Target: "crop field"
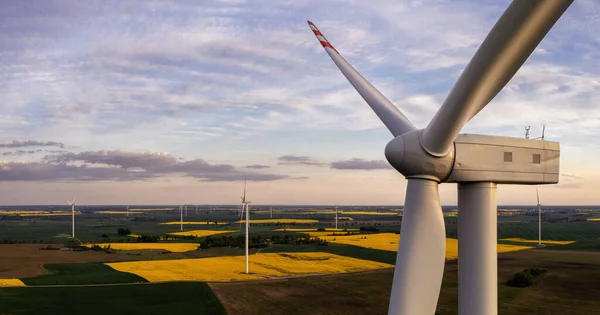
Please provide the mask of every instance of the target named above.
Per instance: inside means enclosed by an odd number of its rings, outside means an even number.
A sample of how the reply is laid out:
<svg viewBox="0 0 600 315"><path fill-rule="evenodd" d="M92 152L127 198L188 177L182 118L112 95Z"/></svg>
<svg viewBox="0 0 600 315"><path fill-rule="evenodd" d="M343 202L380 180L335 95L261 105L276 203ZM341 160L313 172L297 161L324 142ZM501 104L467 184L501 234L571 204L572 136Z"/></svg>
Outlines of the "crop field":
<svg viewBox="0 0 600 315"><path fill-rule="evenodd" d="M259 224L271 223L290 224L312 224L320 222L318 220L310 219L250 219L249 221L250 223ZM247 221L243 220L239 220L234 222L235 223L244 223Z"/></svg>
<svg viewBox="0 0 600 315"><path fill-rule="evenodd" d="M109 254L102 252L94 252L90 251L82 252L65 251L57 250L39 250L47 246L46 244L0 244L0 278L19 278L32 277L46 274L47 270L42 266L48 264L71 263L95 262L118 261L131 260L136 258L136 256Z"/></svg>
<svg viewBox="0 0 600 315"><path fill-rule="evenodd" d="M132 273L118 272L102 263L80 263L76 264L49 264L44 266L49 273L44 275L30 278L20 278L27 285L60 285L103 284L128 283L146 282L146 280Z"/></svg>
<svg viewBox="0 0 600 315"><path fill-rule="evenodd" d="M175 315L198 314L225 315L227 314L222 305L208 286L204 283L165 283L163 284L155 284L85 287L58 287L46 288L42 287L28 288L0 288L1 313L18 315L37 314L52 315L75 314L97 315L116 314L141 315L162 315L166 314Z"/></svg>
<svg viewBox="0 0 600 315"><path fill-rule="evenodd" d="M177 232L167 233L171 235L187 236L202 237L209 236L226 233L237 232L239 232L236 230L193 230L189 231Z"/></svg>
<svg viewBox="0 0 600 315"><path fill-rule="evenodd" d="M177 221L170 221L172 222L167 222L161 223L159 224L170 225L182 225L180 224L187 225L219 225L230 224L230 222L226 222L206 221L195 221L189 222L183 221L185 222Z"/></svg>
<svg viewBox="0 0 600 315"><path fill-rule="evenodd" d="M305 253L272 253L251 255L249 259L249 266L250 274L245 274L244 256L236 256L193 259L107 263L107 265L119 271L133 273L151 282L191 280L210 282L259 279L307 274L339 273L392 267L394 265L319 252L307 252Z"/></svg>
<svg viewBox="0 0 600 315"><path fill-rule="evenodd" d="M0 277L0 287L6 287L21 286L25 286L25 284L19 279L1 279Z"/></svg>
<svg viewBox="0 0 600 315"><path fill-rule="evenodd" d="M332 243L349 245L387 251L398 251L398 243L400 240L400 235L393 233L380 233L376 234L363 234L343 236L318 236ZM446 240L446 259L456 259L458 256L458 239L448 238ZM498 244L498 253L529 249L534 247L532 246L526 246L506 244ZM308 234L313 235L313 231ZM325 233L323 232L314 232L317 233Z"/></svg>
<svg viewBox="0 0 600 315"><path fill-rule="evenodd" d="M200 244L194 243L100 243L98 244L81 244L84 246L90 247L93 245L97 245L103 248L109 247L114 250L126 250L124 251L133 250L166 250L172 252L186 252L196 250Z"/></svg>
<svg viewBox="0 0 600 315"><path fill-rule="evenodd" d="M125 215L129 215L144 214L144 212L140 211L110 211L106 210L108 211L96 211L96 213L101 214L108 214Z"/></svg>
<svg viewBox="0 0 600 315"><path fill-rule="evenodd" d="M537 244L539 240L531 240L520 238L504 238L506 239L501 239L501 241L507 241L521 243L533 243ZM576 242L574 241L564 241L544 240L542 238L542 243L545 244L562 245L566 245L571 244Z"/></svg>

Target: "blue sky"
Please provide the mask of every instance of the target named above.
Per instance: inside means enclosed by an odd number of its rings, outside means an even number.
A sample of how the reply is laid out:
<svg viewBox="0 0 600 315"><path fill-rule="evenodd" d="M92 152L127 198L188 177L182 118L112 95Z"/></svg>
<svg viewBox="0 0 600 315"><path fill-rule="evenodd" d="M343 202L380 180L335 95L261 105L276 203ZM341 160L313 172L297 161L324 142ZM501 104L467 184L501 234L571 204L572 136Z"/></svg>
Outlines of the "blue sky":
<svg viewBox="0 0 600 315"><path fill-rule="evenodd" d="M257 204L403 204L406 180L388 166L383 153L390 134L331 61L305 22L311 19L339 52L386 96L419 128L425 127L491 27L510 1L377 1L377 5L358 0L296 1L26 1L4 2L0 17L0 157L0 204L57 204L75 196L79 204L119 204L238 203L245 173L248 177L250 199ZM531 125L531 136L539 136L542 121L547 121L546 139L561 142L561 184L539 188L543 204L600 204L600 164L599 159L600 112L597 105L600 94L598 3L591 0L578 0L570 7L518 73L492 103L464 127L463 132L523 137L525 125ZM498 193L499 204L534 204L535 188L530 186L500 186ZM456 204L456 185L443 184L440 189L442 204Z"/></svg>

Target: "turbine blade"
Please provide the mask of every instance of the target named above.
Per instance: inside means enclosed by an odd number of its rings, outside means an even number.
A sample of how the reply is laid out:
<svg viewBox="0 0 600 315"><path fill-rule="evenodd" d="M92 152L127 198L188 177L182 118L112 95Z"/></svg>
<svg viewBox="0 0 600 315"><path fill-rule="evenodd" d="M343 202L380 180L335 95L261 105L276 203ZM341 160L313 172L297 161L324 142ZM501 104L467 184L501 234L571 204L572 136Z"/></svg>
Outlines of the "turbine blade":
<svg viewBox="0 0 600 315"><path fill-rule="evenodd" d="M315 35L338 68L372 109L389 130L395 137L410 131L416 130L415 126L405 117L397 107L393 104L380 92L373 86L345 60L329 42L312 22L308 21L310 27Z"/></svg>
<svg viewBox="0 0 600 315"><path fill-rule="evenodd" d="M244 177L244 192L243 199L245 202L246 194L246 174Z"/></svg>
<svg viewBox="0 0 600 315"><path fill-rule="evenodd" d="M421 142L424 149L435 156L445 156L452 148L452 143L464 125L488 104L503 88L527 59L555 23L574 0L555 1L551 0L514 0L491 30L457 81L440 108L424 131Z"/></svg>
<svg viewBox="0 0 600 315"><path fill-rule="evenodd" d="M445 228L442 210L439 199L438 183L433 181L413 178L408 180L404 210L401 227L400 239L394 274L388 314L400 315L409 314L434 314L437 304L441 287L445 260L446 241Z"/></svg>

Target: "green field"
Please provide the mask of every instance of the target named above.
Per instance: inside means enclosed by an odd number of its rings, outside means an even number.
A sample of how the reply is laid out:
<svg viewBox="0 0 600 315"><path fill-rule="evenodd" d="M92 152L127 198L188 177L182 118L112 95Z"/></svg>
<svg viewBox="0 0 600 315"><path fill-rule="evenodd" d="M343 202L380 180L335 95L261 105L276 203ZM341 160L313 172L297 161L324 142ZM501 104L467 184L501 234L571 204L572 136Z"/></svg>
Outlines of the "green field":
<svg viewBox="0 0 600 315"><path fill-rule="evenodd" d="M93 284L110 284L123 283L148 282L144 279L134 274L117 271L107 266L103 263L78 263L74 264L47 264L43 266L50 273L45 275L35 277L20 279L27 285L70 285Z"/></svg>
<svg viewBox="0 0 600 315"><path fill-rule="evenodd" d="M227 314L219 301L205 283L166 283L164 284L128 285L114 286L87 287L19 288L0 288L0 314L38 314L55 315L70 314L103 315L107 314L148 315L179 314L183 315L196 314Z"/></svg>

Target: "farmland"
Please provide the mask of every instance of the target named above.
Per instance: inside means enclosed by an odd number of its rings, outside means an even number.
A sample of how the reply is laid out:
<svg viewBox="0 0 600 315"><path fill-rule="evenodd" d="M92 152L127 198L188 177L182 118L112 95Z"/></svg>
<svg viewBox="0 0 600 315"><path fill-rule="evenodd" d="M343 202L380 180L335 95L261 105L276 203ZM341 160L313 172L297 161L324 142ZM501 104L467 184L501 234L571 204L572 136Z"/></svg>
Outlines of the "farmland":
<svg viewBox="0 0 600 315"><path fill-rule="evenodd" d="M209 282L259 279L275 277L281 277L308 274L341 273L393 267L393 265L348 257L344 257L327 253L312 253L277 253L252 255L250 261L251 274L244 274L244 256L237 256L191 259L108 263L107 265L118 271L132 273L152 282L191 280Z"/></svg>
<svg viewBox="0 0 600 315"><path fill-rule="evenodd" d="M7 219L0 222L0 269L0 294L15 297L7 304L11 313L19 314L18 309L29 310L17 300L24 297L49 303L45 295L52 296L56 290L72 290L68 287L44 288L40 286L102 285L102 287L80 287L78 293L83 299L102 290L117 291L134 298L142 286L152 295L151 287L167 285L174 290L182 290L197 284L199 292L207 289L206 303L218 308L222 302L229 314L259 313L264 314L306 314L304 307L313 307L313 313L344 314L354 313L351 309L365 313L385 313L393 267L400 238L398 233L401 214L387 210L369 211L358 208L338 213L339 217L353 212L353 221L339 221L339 228L335 230L335 212L329 209L300 209L293 211L274 209L275 218L271 219L269 210L253 210L250 231L250 274L244 274L244 221L239 221L239 208L190 211L184 219L182 232L179 210L146 210L140 207L125 217L125 212L117 209L101 209L79 210L76 219L76 240L70 237L70 216L62 215L51 216L49 211L30 209L17 220L19 211L6 210ZM550 305L547 309L561 309L556 301L549 301L547 297L555 293L566 303L574 303L576 307L572 314L582 314L598 306L584 294L575 298L560 288L547 287L547 283L572 287L576 293L584 278L585 271L600 265L600 223L571 215L578 220L565 220L562 213L547 217L543 224L543 241L545 248L537 249L537 218L523 211L510 211L498 216L498 247L501 282L520 269L534 267L549 268L541 283L520 291L500 285L501 314L524 314L537 304ZM440 314L456 314L456 264L454 260L457 256L456 211L445 217L447 234L447 266L439 308ZM93 250L74 251L69 248L75 244L100 245ZM203 302L190 303L180 309L193 308L202 309ZM174 305L165 299L157 299L157 305ZM211 300L209 285L220 298ZM339 306L333 311L325 311L330 304ZM125 294L125 287L135 289ZM545 294L535 295L536 289Z"/></svg>

